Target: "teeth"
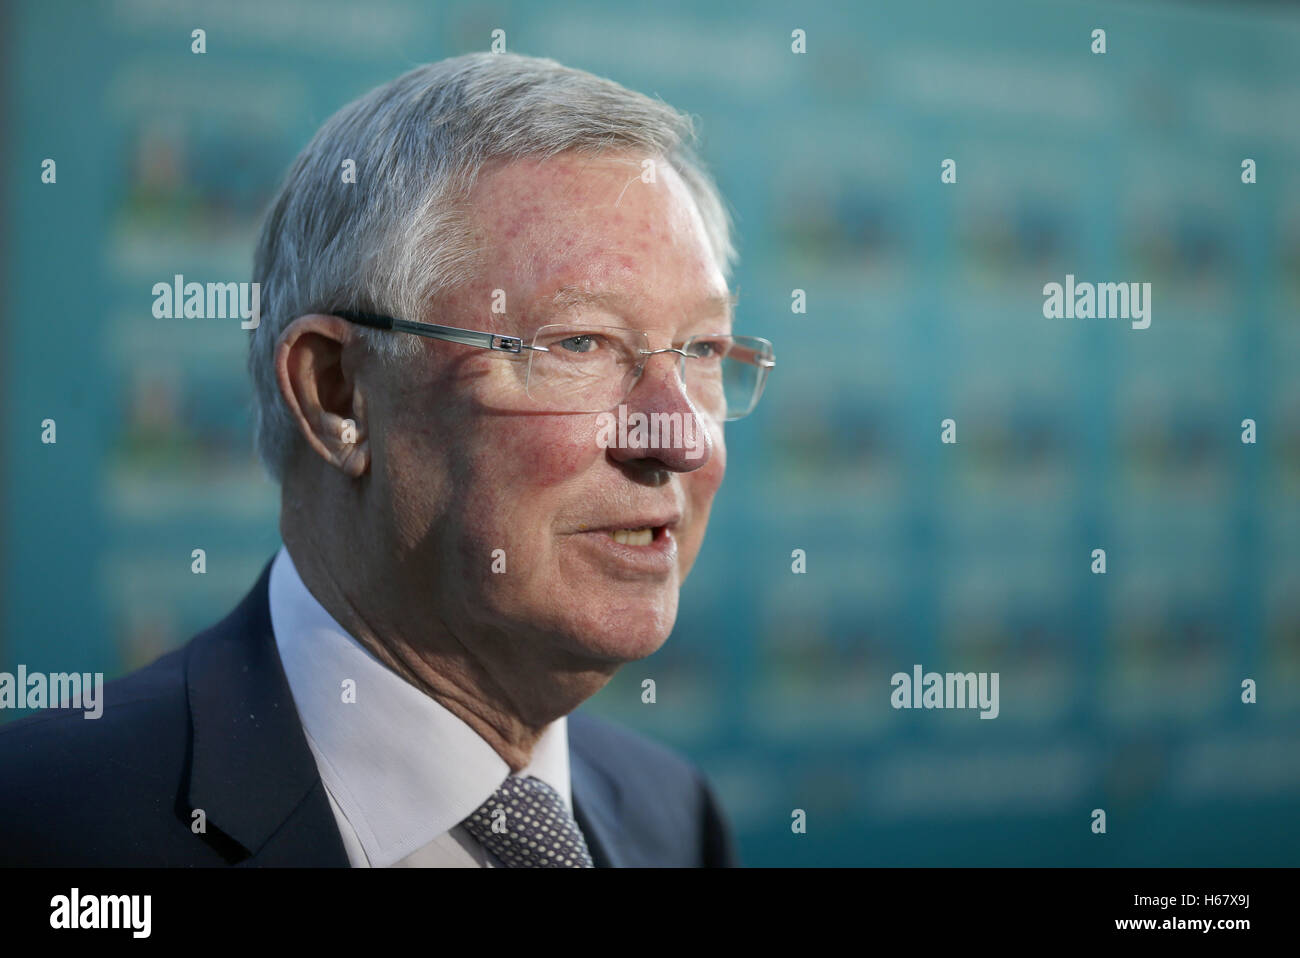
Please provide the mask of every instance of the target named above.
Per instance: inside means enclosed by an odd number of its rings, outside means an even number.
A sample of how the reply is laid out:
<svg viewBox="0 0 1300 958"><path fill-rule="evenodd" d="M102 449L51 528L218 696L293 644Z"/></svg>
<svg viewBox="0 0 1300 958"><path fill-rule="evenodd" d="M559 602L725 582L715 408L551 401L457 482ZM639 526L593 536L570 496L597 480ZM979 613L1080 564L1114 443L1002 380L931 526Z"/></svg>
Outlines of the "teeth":
<svg viewBox="0 0 1300 958"><path fill-rule="evenodd" d="M611 537L618 543L636 546L649 546L653 540L653 531L650 527L636 530L627 529L610 531Z"/></svg>

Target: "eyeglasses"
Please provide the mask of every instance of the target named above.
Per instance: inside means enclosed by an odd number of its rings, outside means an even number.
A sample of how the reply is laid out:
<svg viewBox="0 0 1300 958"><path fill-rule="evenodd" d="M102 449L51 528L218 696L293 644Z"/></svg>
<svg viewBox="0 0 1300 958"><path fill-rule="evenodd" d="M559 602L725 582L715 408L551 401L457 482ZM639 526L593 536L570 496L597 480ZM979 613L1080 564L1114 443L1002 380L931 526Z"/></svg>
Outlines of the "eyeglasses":
<svg viewBox="0 0 1300 958"><path fill-rule="evenodd" d="M714 334L692 336L679 347L651 349L647 331L605 326L552 324L539 327L530 345L515 337L407 320L364 312L342 311L333 315L370 328L398 331L527 357L527 368L523 371L524 391L537 406L551 412L591 413L609 411L627 399L650 357L664 352L679 355L679 372L691 401L704 413L720 421L735 421L752 412L761 396L769 371L775 366L774 345L765 338Z"/></svg>

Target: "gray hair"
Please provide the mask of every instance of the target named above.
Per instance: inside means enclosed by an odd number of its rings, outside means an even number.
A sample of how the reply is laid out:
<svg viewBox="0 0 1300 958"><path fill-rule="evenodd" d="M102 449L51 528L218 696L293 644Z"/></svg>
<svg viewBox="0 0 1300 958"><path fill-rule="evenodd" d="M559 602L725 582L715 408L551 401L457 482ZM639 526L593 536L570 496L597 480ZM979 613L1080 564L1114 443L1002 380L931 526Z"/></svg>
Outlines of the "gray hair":
<svg viewBox="0 0 1300 958"><path fill-rule="evenodd" d="M473 53L418 67L342 108L324 124L294 162L264 222L255 253L253 279L261 285L261 322L251 335L249 369L253 381L257 452L266 469L278 481L300 436L279 392L274 357L278 336L296 316L356 308L422 320L437 295L471 278L477 258L464 200L485 163L495 159L546 158L569 150L591 155L612 151L637 151L669 161L695 200L721 271L729 280L736 253L731 240L731 218L714 182L694 152L695 132L690 116L614 82L551 60L512 54ZM416 354L418 339L364 328L359 331L371 349L389 362ZM355 162L355 183L343 181L346 160Z"/></svg>

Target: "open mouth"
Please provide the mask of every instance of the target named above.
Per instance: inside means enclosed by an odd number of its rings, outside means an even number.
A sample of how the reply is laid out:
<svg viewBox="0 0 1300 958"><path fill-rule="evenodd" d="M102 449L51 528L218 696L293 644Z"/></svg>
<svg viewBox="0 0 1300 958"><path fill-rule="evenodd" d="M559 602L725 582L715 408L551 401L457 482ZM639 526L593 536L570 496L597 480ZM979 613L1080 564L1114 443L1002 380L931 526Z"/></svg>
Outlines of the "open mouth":
<svg viewBox="0 0 1300 958"><path fill-rule="evenodd" d="M657 538L661 538L666 530L666 526L658 526L633 529L619 529L605 530L607 534L616 542L626 545L635 546L650 546Z"/></svg>
<svg viewBox="0 0 1300 958"><path fill-rule="evenodd" d="M607 570L616 570L619 575L651 576L657 581L671 574L677 566L678 545L676 537L676 529L681 517L675 516L662 524L627 526L602 526L578 530L577 538L595 551L588 554ZM646 520L631 519L634 522Z"/></svg>

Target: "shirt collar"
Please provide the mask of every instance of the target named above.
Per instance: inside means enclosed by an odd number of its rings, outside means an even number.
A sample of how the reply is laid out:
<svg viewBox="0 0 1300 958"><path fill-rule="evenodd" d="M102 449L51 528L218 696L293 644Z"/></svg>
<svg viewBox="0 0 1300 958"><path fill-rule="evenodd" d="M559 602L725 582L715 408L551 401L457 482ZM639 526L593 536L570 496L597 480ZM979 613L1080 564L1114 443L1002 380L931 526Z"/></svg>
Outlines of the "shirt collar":
<svg viewBox="0 0 1300 958"><path fill-rule="evenodd" d="M488 799L511 772L507 764L483 738L457 716L384 665L342 628L307 589L286 548L281 547L270 572L269 601L273 632L298 713L324 783L354 830L372 867L390 866L459 824ZM530 764L518 774L537 777L555 789L572 812L566 718L562 717L548 726L535 746ZM344 682L355 682L355 702L345 701Z"/></svg>

